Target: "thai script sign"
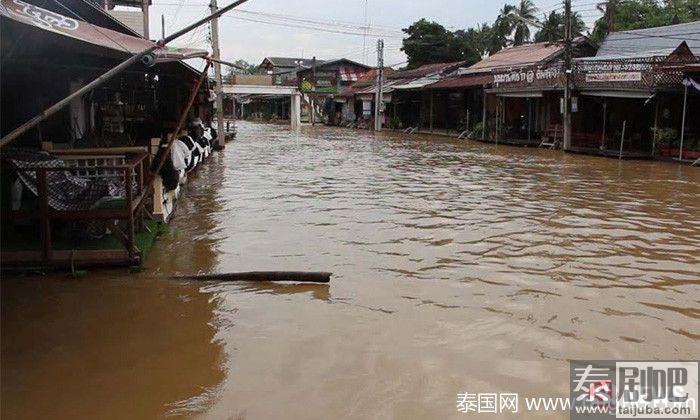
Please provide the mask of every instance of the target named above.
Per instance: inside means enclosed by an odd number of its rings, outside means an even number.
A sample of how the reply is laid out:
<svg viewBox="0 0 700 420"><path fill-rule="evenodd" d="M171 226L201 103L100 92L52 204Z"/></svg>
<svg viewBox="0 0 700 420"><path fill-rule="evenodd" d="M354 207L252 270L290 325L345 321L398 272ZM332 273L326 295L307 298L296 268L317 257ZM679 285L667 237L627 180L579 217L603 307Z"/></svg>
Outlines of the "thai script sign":
<svg viewBox="0 0 700 420"><path fill-rule="evenodd" d="M617 62L609 61L605 62L583 61L577 64L577 70L582 72L597 73L626 72L639 72L649 70L651 67L651 63L647 62L629 61L615 61Z"/></svg>
<svg viewBox="0 0 700 420"><path fill-rule="evenodd" d="M558 79L562 73L559 68L553 67L548 68L532 70L523 70L506 73L496 74L494 76L494 81L496 85L514 83L525 83L530 84L537 81Z"/></svg>
<svg viewBox="0 0 700 420"><path fill-rule="evenodd" d="M590 73L586 74L586 82L638 82L642 80L642 72L611 72L609 73Z"/></svg>
<svg viewBox="0 0 700 420"><path fill-rule="evenodd" d="M73 31L79 28L79 23L77 20L67 17L19 0L13 0L14 5L7 3L8 11L17 15L30 18L35 24L46 29L57 29Z"/></svg>

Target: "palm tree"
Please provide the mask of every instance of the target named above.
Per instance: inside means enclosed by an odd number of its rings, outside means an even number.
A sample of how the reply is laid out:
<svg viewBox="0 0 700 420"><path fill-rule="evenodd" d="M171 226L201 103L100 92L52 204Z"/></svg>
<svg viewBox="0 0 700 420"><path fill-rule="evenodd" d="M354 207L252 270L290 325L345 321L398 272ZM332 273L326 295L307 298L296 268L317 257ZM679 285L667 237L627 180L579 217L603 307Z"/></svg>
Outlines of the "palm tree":
<svg viewBox="0 0 700 420"><path fill-rule="evenodd" d="M616 16L622 0L606 0L596 5L597 9L603 13L603 16L596 21L592 38L596 41L601 41L610 32L614 32L616 27Z"/></svg>
<svg viewBox="0 0 700 420"><path fill-rule="evenodd" d="M615 31L615 18L620 4L620 0L606 0L604 3L600 3L596 6L599 11L603 12L603 16L602 19L608 24L608 29L611 33Z"/></svg>
<svg viewBox="0 0 700 420"><path fill-rule="evenodd" d="M563 16L559 13L552 11L549 16L545 15L541 23L542 25L540 30L534 35L535 42L553 42L563 38Z"/></svg>
<svg viewBox="0 0 700 420"><path fill-rule="evenodd" d="M491 52L492 45L490 45L493 30L488 24L484 23L484 24L477 25L475 36L475 48L479 53L482 59L488 57Z"/></svg>
<svg viewBox="0 0 700 420"><path fill-rule="evenodd" d="M536 21L536 17L535 14L538 10L532 1L533 0L521 0L518 6L511 12L512 29L514 29L513 40L514 45L521 45L530 40L530 27L529 29L530 22Z"/></svg>
<svg viewBox="0 0 700 420"><path fill-rule="evenodd" d="M579 12L573 12L572 15L571 25L571 29L572 37L577 37L582 35L587 28L585 23Z"/></svg>
<svg viewBox="0 0 700 420"><path fill-rule="evenodd" d="M513 26L511 19L511 14L516 8L512 5L505 4L501 10L496 20L490 30L487 44L488 44L489 53L492 54L509 45L510 40L508 39L512 32Z"/></svg>
<svg viewBox="0 0 700 420"><path fill-rule="evenodd" d="M562 14L552 11L547 17L546 14L541 22L541 29L536 33L534 38L535 42L555 42L564 38L564 18ZM576 37L581 36L586 29L585 23L578 12L573 12L572 15L572 26L571 24L572 37Z"/></svg>

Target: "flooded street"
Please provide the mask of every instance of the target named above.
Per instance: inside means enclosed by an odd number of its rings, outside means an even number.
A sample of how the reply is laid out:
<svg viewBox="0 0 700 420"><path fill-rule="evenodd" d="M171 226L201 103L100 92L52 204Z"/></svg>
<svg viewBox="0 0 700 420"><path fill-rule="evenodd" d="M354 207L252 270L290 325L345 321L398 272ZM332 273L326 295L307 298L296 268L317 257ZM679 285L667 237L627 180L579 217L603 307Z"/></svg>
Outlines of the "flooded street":
<svg viewBox="0 0 700 420"><path fill-rule="evenodd" d="M2 418L151 418L161 416L198 416L215 419L240 418L465 418L455 410L456 395L463 392L516 392L523 396L569 396L569 359L698 359L700 336L700 169L665 162L623 161L433 137L312 127L293 133L285 126L238 122L238 138L191 176L168 234L160 238L141 272L91 270L85 278L73 280L64 275L2 279ZM334 272L330 285L175 283L164 275L250 270L302 270ZM568 411L549 415L568 419Z"/></svg>

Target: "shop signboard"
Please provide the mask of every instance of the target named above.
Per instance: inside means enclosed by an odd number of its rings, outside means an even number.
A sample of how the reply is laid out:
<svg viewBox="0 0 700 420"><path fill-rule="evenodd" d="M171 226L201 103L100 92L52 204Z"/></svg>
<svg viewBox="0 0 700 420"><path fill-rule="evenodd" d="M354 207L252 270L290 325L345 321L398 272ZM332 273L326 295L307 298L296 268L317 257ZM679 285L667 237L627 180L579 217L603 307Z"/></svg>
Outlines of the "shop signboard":
<svg viewBox="0 0 700 420"><path fill-rule="evenodd" d="M555 83L562 77L563 73L559 67L546 67L548 68L524 69L494 74L494 83L496 87L520 87L534 85L540 86Z"/></svg>
<svg viewBox="0 0 700 420"><path fill-rule="evenodd" d="M642 72L604 72L602 73L587 73L585 78L586 82L640 82L642 79Z"/></svg>

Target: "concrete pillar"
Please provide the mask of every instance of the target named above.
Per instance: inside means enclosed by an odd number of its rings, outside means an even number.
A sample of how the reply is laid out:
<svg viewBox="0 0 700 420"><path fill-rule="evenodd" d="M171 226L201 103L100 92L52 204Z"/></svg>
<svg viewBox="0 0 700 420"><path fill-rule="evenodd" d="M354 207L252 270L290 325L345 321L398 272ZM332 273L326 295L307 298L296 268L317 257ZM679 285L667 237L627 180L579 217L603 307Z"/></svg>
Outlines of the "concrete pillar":
<svg viewBox="0 0 700 420"><path fill-rule="evenodd" d="M290 120L291 128L296 129L300 128L301 124L301 94L292 94L290 104Z"/></svg>

